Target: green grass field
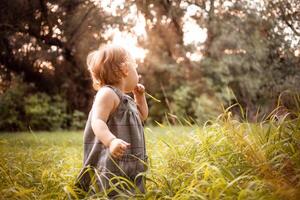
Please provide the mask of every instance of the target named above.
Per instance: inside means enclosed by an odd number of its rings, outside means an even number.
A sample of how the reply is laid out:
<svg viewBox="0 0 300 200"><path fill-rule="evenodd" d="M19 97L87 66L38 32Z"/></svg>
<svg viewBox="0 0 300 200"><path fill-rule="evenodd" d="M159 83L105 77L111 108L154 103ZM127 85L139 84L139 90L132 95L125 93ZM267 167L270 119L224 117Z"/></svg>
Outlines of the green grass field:
<svg viewBox="0 0 300 200"><path fill-rule="evenodd" d="M190 126L170 126L146 127L145 132L150 165L147 174L147 192L143 199L300 199L300 119L291 121L285 120L277 121L273 120L257 124L241 123L231 119L222 119L204 127ZM73 193L72 184L82 164L82 132L30 132L26 133L6 133L0 134L0 153L1 157L0 166L0 199L61 199L76 198Z"/></svg>

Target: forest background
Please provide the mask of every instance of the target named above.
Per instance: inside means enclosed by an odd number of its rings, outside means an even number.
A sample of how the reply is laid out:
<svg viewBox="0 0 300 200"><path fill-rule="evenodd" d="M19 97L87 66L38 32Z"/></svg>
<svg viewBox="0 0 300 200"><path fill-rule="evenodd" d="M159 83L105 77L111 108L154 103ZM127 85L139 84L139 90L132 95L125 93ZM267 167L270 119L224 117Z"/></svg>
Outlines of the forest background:
<svg viewBox="0 0 300 200"><path fill-rule="evenodd" d="M238 102L244 112L236 107L230 113L236 118L246 118L250 122L259 121L280 104L278 115L283 115L290 110L299 111L299 105L295 99L300 90L300 4L295 0L277 0L273 1L263 0L179 0L173 1L165 0L121 1L69 0L14 0L0 2L0 131L52 130L65 129L82 129L96 92L92 88L91 80L86 64L86 57L89 52L106 43L114 43L126 46L137 60L139 65L138 71L142 75L141 82L145 84L150 111L147 123L173 123L180 118L192 123L202 123L219 115L222 109Z"/></svg>

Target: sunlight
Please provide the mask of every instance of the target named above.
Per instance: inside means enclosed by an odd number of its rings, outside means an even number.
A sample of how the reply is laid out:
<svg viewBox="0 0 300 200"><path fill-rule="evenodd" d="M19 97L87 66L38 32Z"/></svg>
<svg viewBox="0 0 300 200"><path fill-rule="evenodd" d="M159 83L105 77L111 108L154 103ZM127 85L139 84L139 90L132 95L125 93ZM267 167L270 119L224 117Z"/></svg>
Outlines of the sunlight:
<svg viewBox="0 0 300 200"><path fill-rule="evenodd" d="M184 35L183 37L184 45L192 45L196 48L193 52L187 52L186 55L191 61L200 61L203 57L201 50L202 47L207 38L207 29L201 27L197 24L196 20L191 17L199 14L197 13L201 11L200 10L199 7L192 5L184 5L184 4L180 6L186 6L186 10L187 10L183 18L184 23L183 26L183 31Z"/></svg>
<svg viewBox="0 0 300 200"><path fill-rule="evenodd" d="M102 7L104 10L105 11L112 14L114 16L118 15L117 14L117 10L118 8L123 9L124 7L125 0L117 0L119 1L113 0L89 0L92 2L96 5Z"/></svg>
<svg viewBox="0 0 300 200"><path fill-rule="evenodd" d="M133 22L134 24L133 28L131 28L129 32L127 31L121 31L117 28L108 28L103 35L105 39L111 41L107 43L117 44L125 47L131 53L133 57L141 62L143 62L145 58L148 51L145 49L139 46L138 41L140 39L147 39L147 34L145 29L146 25L146 21L143 15L137 11L136 5L129 6L130 13L123 17L123 22L126 23ZM183 37L184 45L193 45L196 47L200 46L206 41L207 35L207 30L198 26L196 21L191 17L198 14L196 13L199 12L199 8L196 6L190 6L186 4L180 5L187 8L184 18L184 22L183 29L184 35ZM114 16L117 15L117 9L123 9L125 1L107 0L100 1L96 0L90 0L95 4L100 7L106 12L110 13ZM186 56L194 61L198 61L202 59L201 51L197 51L192 53L188 52ZM169 23L167 18L160 23ZM150 12L154 12L152 9ZM196 48L197 50L200 48Z"/></svg>
<svg viewBox="0 0 300 200"><path fill-rule="evenodd" d="M129 7L130 13L123 17L123 23L132 23L135 25L128 31L120 31L119 28L113 28L111 27L107 29L103 35L109 41L108 43L112 44L116 44L125 47L130 53L134 58L140 62L143 62L145 58L148 51L138 45L138 39L146 39L147 36L145 28L146 24L145 18L138 12L136 7L137 6L133 5ZM100 6L107 12L111 13L112 15L116 15L116 9L124 7L124 1L116 1L107 0L99 2Z"/></svg>
<svg viewBox="0 0 300 200"><path fill-rule="evenodd" d="M138 41L136 35L125 32L121 32L120 30L116 29L115 29L112 36L112 41L109 43L116 44L122 46L128 50L133 57L141 62L143 62L147 52L147 50L138 46Z"/></svg>
<svg viewBox="0 0 300 200"><path fill-rule="evenodd" d="M148 51L138 45L138 38L146 38L145 24L145 20L140 19L136 21L136 25L131 29L131 32L124 31L120 31L119 28L112 28L112 27L108 29L103 33L103 37L109 41L108 43L112 44L116 44L122 46L127 49L134 58L140 62L143 62L145 58Z"/></svg>
<svg viewBox="0 0 300 200"><path fill-rule="evenodd" d="M197 16L201 10L198 6L193 5L189 5L186 3L181 3L181 5L180 6L185 9L186 9L186 12L183 18L184 23L183 26L184 37L183 40L185 45L189 45L194 44L192 45L198 46L205 42L207 38L207 30L206 28L202 28L197 24L196 20L191 17L196 16Z"/></svg>
<svg viewBox="0 0 300 200"><path fill-rule="evenodd" d="M34 66L38 71L40 73L44 72L42 71L48 70L49 72L52 71L52 73L55 69L53 65L50 61L37 59L34 63Z"/></svg>
<svg viewBox="0 0 300 200"><path fill-rule="evenodd" d="M187 18L183 26L184 38L184 43L185 45L194 44L196 45L200 43L200 44L205 42L207 37L207 29L199 27L196 22L196 21L190 18Z"/></svg>
<svg viewBox="0 0 300 200"><path fill-rule="evenodd" d="M296 57L300 57L300 50L298 48L294 53L294 54Z"/></svg>

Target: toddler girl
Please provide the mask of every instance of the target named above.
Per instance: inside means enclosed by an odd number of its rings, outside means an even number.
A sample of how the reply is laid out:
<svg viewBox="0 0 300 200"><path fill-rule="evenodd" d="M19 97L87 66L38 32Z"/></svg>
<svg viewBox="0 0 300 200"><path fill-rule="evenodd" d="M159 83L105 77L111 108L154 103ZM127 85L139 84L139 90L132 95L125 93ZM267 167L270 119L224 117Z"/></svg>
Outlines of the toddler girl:
<svg viewBox="0 0 300 200"><path fill-rule="evenodd" d="M76 183L77 186L87 192L96 193L100 192L110 197L126 192L135 193L145 193L145 180L144 173L147 169L147 158L145 146L145 141L142 122L148 117L148 108L145 96L145 89L143 85L138 83L139 77L136 70L137 64L128 51L119 46L113 45L108 45L89 54L87 58L88 67L93 81L93 85L97 92L94 99L93 105L90 111L84 132L84 152L83 167L77 178ZM125 93L133 92L134 99Z"/></svg>

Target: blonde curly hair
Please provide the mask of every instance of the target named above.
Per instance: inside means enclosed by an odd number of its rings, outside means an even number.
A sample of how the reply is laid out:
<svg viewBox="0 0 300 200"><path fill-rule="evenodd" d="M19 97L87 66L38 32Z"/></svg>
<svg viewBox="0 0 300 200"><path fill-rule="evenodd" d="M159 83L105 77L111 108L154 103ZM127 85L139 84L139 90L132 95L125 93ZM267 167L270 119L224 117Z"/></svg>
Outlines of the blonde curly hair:
<svg viewBox="0 0 300 200"><path fill-rule="evenodd" d="M122 66L126 64L128 60L129 56L129 52L124 48L120 46L116 45L105 45L96 50L91 52L87 57L87 63L88 69L91 75L93 83L93 89L97 90L104 85L113 85L119 83L124 74L122 70Z"/></svg>

